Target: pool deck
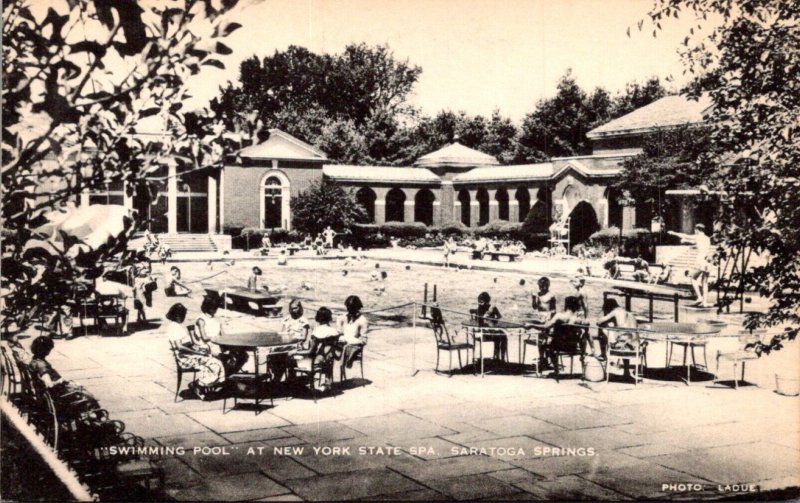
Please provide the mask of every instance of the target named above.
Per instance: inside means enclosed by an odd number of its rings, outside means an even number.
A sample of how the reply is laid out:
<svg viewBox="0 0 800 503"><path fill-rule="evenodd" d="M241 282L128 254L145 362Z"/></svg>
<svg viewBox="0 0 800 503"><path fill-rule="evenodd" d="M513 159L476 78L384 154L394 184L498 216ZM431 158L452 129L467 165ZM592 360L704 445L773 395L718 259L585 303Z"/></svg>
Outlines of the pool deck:
<svg viewBox="0 0 800 503"><path fill-rule="evenodd" d="M779 367L798 373L797 344L747 365L748 384L735 391L729 384L732 368L722 368L725 384L713 385L707 373L689 386L663 372L665 347L655 342L648 350L655 377L635 385L617 380L610 383L584 383L577 377L560 380L502 372L481 377L470 372L448 376L434 373L436 350L430 328L423 324L418 327L376 327L370 332L364 360L365 380L355 378L343 384L337 381L332 394L314 402L310 396L278 399L260 414L244 409L222 413L222 401L174 400L176 368L162 332L156 327L124 337L81 336L72 340L58 340L50 361L66 378L80 382L130 431L146 438L150 446L173 447L159 462L166 472L167 495L178 500L252 500L275 501L357 499L409 500L686 499L717 499L736 495L727 484L752 484L762 491L800 486L800 399L774 393L774 368ZM227 331L261 328L266 321L220 310ZM170 301L157 293L151 313L164 313ZM199 311L200 296L185 299L192 320ZM369 251L369 258L393 259L396 250ZM485 261L486 267L505 268L513 265ZM516 338L511 339L509 354L516 360ZM433 260L418 250L412 260ZM528 262L512 264L527 271Z"/></svg>

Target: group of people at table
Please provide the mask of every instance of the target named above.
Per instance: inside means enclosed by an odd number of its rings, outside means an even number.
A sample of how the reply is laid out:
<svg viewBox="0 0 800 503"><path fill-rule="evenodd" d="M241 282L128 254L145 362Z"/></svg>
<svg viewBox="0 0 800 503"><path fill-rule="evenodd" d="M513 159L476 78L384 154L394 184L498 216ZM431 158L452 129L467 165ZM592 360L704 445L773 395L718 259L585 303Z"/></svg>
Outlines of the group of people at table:
<svg viewBox="0 0 800 503"><path fill-rule="evenodd" d="M611 347L634 350L634 339L631 333L627 333L624 329L636 330L638 325L634 315L619 305L614 298L605 299L602 308L603 315L594 322L599 331L596 338L591 337L588 329L590 325L587 299L583 289L585 285L585 278L578 276L570 282L574 290L571 295L565 297L563 310L558 310L557 298L550 290L550 279L544 276L537 281L538 290L531 292L532 318L519 326L528 329L535 329L539 331L540 364L539 369L551 368L557 371L558 367L557 353L561 351L570 351L579 345L582 359L588 354L600 360L606 360L609 343L609 337L604 328L615 327L615 336ZM483 326L491 327L493 323L502 318L499 308L492 304L490 295L483 291L478 297L478 306L470 312ZM494 347L494 359L503 361L507 354L507 336L500 335L491 337ZM569 332L558 327L578 326L587 328L580 331L580 339L576 340L571 337Z"/></svg>
<svg viewBox="0 0 800 503"><path fill-rule="evenodd" d="M302 303L296 299L290 302L288 315L282 319L280 331L288 340L300 340L295 349L287 353L268 354L267 359L267 369L274 382L290 382L294 376L292 369L303 364L310 365L319 364L314 358L328 356L317 354L316 348L321 341L336 338L336 349L331 356L350 368L367 342L368 321L362 313L363 304L358 296L351 295L345 301L345 313L334 321L332 311L326 307L320 307L315 314L313 327L305 315ZM194 337L185 323L189 311L181 302L172 305L166 315L167 323L166 333L172 347L177 349L178 363L184 369L197 368L196 380L189 384L190 392L202 400L222 390L227 377L240 371L249 359L247 353L240 348L224 346L224 327L215 314L220 307L218 299L204 297L201 306L201 314L194 324ZM326 375L316 385L324 390L331 387Z"/></svg>

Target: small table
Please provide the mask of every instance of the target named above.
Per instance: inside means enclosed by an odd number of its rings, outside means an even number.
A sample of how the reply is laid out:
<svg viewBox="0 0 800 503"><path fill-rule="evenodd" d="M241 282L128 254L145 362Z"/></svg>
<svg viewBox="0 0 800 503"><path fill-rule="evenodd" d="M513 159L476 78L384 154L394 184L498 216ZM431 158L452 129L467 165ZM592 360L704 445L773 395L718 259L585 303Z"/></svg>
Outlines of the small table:
<svg viewBox="0 0 800 503"><path fill-rule="evenodd" d="M509 329L515 331L518 337L518 356L520 363L522 360L522 348L521 344L522 334L526 329L526 325L502 320L491 321L469 320L462 323L462 326L468 330L472 335L474 340L479 342L479 354L481 369L481 377L485 376L484 367L484 361L482 351L482 347L484 338L489 336L494 337L507 337Z"/></svg>
<svg viewBox="0 0 800 503"><path fill-rule="evenodd" d="M669 367L669 348L670 344L681 343L691 344L701 340L705 343L709 337L718 336L722 328L720 325L704 323L684 323L662 322L655 322L641 325L638 329L642 338L647 340L658 341L664 341L667 345L667 353L665 359L665 367ZM691 383L691 365L687 364L687 375L685 381L686 385Z"/></svg>
<svg viewBox="0 0 800 503"><path fill-rule="evenodd" d="M259 349L267 349L267 354L264 360L264 364L268 364L268 356L278 354L287 354L297 348L297 344L303 340L303 339L285 335L275 331L262 331L258 332L225 333L215 341L221 348L236 348L248 351L252 351L254 364L254 379L256 387L255 402L257 409L261 401L258 389L261 383L260 378L259 367L262 362L259 361Z"/></svg>
<svg viewBox="0 0 800 503"><path fill-rule="evenodd" d="M280 315L282 308L276 304L282 296L266 292L249 290L245 288L231 288L223 289L207 288L206 291L211 297L223 299L222 307L226 309L232 309L242 312L249 312L253 311L249 304L253 303L258 307L255 310L257 315L274 317ZM228 301L230 301L230 308L228 306Z"/></svg>

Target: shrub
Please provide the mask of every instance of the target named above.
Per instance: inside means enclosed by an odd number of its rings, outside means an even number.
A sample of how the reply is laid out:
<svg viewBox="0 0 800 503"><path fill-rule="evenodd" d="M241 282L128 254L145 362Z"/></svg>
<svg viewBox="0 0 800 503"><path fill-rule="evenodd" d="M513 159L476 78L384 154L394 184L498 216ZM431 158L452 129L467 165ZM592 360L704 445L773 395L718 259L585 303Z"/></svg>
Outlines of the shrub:
<svg viewBox="0 0 800 503"><path fill-rule="evenodd" d="M495 239L503 239L518 240L522 238L522 223L512 223L501 220L496 220L490 222L483 226L479 227L474 230L474 235L477 237L483 237Z"/></svg>
<svg viewBox="0 0 800 503"><path fill-rule="evenodd" d="M362 249L379 248L385 248L391 246L390 238L381 232L379 226L374 224L357 224L352 227L352 233L348 242L354 247L361 247Z"/></svg>
<svg viewBox="0 0 800 503"><path fill-rule="evenodd" d="M623 230L619 255L633 258L640 257L651 262L654 258L655 244L658 240L658 234L655 234L646 229L638 228ZM586 243L587 246L595 247L605 252L612 250L616 251L620 240L620 232L618 227L610 227L596 232L590 236Z"/></svg>
<svg viewBox="0 0 800 503"><path fill-rule="evenodd" d="M472 231L465 225L461 222L453 222L431 228L434 233L440 234L446 237L462 238L471 235Z"/></svg>
<svg viewBox="0 0 800 503"><path fill-rule="evenodd" d="M431 231L426 225L420 222L388 222L379 226L380 233L390 237L403 239L404 238L418 238L423 237Z"/></svg>

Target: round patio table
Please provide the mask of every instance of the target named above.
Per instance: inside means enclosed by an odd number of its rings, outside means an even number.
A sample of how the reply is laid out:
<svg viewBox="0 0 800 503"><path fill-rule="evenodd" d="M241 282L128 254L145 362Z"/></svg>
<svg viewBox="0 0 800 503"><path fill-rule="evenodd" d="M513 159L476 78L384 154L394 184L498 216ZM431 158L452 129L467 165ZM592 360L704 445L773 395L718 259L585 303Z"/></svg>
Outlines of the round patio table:
<svg viewBox="0 0 800 503"><path fill-rule="evenodd" d="M527 329L527 325L523 323L511 322L503 320L489 320L471 319L462 323L462 326L467 329L472 336L474 341L478 341L480 365L481 365L481 377L485 376L484 367L484 360L482 354L482 348L484 339L490 340L494 338L507 338L509 331L514 331L518 337L518 353L519 361L522 362L522 346L521 341L523 332Z"/></svg>
<svg viewBox="0 0 800 503"><path fill-rule="evenodd" d="M669 367L669 349L671 344L680 343L687 344L687 349L693 344L703 344L707 343L709 338L718 336L723 327L717 324L701 323L651 322L643 324L638 327L642 339L653 341L664 341L667 345L667 350L665 358L665 367ZM691 380L691 365L687 365L687 375L685 380L686 384L690 384Z"/></svg>
<svg viewBox="0 0 800 503"><path fill-rule="evenodd" d="M223 348L236 348L248 351L252 351L254 364L254 380L256 384L260 383L259 367L262 363L267 364L270 355L283 354L287 354L297 348L297 344L304 339L286 335L275 331L252 331L254 332L225 333L216 340L216 343ZM263 363L259 359L259 354L261 349L265 350L265 357ZM260 394L256 392L255 397L256 408L260 403Z"/></svg>

